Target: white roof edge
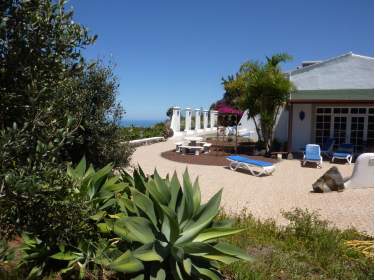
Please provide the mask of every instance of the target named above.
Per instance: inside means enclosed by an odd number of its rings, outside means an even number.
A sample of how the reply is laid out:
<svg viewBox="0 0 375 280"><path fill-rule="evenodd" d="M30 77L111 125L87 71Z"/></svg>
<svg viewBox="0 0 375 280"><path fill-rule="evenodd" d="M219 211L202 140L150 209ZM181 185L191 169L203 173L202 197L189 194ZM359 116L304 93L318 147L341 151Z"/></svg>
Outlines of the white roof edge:
<svg viewBox="0 0 375 280"><path fill-rule="evenodd" d="M293 74L307 71L314 68L319 67L327 63L333 62L333 61L341 59L345 57L352 56L370 60L375 60L373 59L375 58L362 55L354 54L352 52L348 52L348 53L343 54L335 57L324 60L321 61L321 62L307 66L304 67L286 72L290 75Z"/></svg>

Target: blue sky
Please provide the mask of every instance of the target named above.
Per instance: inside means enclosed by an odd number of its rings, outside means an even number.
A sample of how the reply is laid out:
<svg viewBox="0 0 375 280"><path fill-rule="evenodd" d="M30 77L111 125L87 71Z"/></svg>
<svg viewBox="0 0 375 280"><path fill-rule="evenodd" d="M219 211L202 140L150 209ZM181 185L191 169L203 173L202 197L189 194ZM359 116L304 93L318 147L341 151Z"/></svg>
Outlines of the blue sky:
<svg viewBox="0 0 375 280"><path fill-rule="evenodd" d="M284 69L293 69L303 60L320 60L352 51L361 55L373 56L373 0L266 0L262 1L238 0L187 0L183 1L169 0L72 0L67 4L75 9L75 20L87 26L93 33L98 35L97 43L85 51L85 57L98 58L116 63L115 72L120 81L119 99L125 108L127 119L164 119L167 108L173 105L196 108L209 107L211 103L221 98L223 93L221 78L236 72L241 64L247 60L264 60L264 56L286 51L294 57L293 61L283 66Z"/></svg>

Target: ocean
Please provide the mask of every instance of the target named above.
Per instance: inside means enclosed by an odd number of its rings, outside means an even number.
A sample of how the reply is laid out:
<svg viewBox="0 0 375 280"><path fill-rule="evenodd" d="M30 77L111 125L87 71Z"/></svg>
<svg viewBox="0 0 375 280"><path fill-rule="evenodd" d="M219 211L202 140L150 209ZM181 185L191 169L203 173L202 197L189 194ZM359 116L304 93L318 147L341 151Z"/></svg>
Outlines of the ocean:
<svg viewBox="0 0 375 280"><path fill-rule="evenodd" d="M134 120L124 119L120 121L120 126L125 127L135 126L136 127L150 127L158 123L163 122L162 120Z"/></svg>

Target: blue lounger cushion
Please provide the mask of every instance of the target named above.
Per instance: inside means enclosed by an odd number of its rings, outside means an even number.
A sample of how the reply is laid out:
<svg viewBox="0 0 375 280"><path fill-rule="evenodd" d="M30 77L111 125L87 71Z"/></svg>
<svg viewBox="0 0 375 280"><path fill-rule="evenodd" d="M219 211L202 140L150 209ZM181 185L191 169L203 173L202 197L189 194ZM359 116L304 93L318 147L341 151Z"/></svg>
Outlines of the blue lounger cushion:
<svg viewBox="0 0 375 280"><path fill-rule="evenodd" d="M239 156L227 156L229 157L225 157L230 160L239 162L249 164L256 166L263 167L273 166L273 164L268 162L256 160L253 160L245 157Z"/></svg>
<svg viewBox="0 0 375 280"><path fill-rule="evenodd" d="M342 158L346 158L346 157L351 155L351 153L343 152L335 152L333 155L333 157Z"/></svg>

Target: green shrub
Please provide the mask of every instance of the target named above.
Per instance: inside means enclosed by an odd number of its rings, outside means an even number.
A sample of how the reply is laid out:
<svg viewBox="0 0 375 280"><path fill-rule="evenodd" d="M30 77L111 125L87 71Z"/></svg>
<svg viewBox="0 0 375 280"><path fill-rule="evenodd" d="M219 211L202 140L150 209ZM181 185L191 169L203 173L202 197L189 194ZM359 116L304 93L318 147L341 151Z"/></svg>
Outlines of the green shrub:
<svg viewBox="0 0 375 280"><path fill-rule="evenodd" d="M236 263L222 268L225 276L229 279L334 279L373 279L374 274L373 265L373 260L346 245L348 240L373 240L373 238L357 231L355 229L339 230L320 218L317 212L299 209L283 213L284 217L289 221L289 225L282 227L277 226L274 220L261 221L244 212L239 216L234 217L236 227L246 228L246 230L235 236L228 238L230 242L239 247L244 248L255 257L255 262L242 264Z"/></svg>
<svg viewBox="0 0 375 280"><path fill-rule="evenodd" d="M59 273L65 279L76 277L83 278L90 274L99 277L110 274L114 277L130 279L194 279L220 279L219 263L231 263L238 260L249 260L248 255L233 246L219 241L219 239L241 232L243 229L235 229L227 222L213 222L219 211L221 192L217 193L205 204L201 203L199 186L196 180L193 185L186 171L183 177L183 188L175 173L172 178L161 178L156 171L152 176L145 176L140 168L131 176L124 172L117 176L112 173L112 166L108 165L97 171L91 164L88 168L84 159L74 168L68 166L66 175L50 172L34 178L24 177L19 174L7 177L7 188L18 194L20 208L16 209L12 204L17 202L8 193L1 199L1 207L5 212L1 213L0 228L15 221L16 225L15 231L22 236L21 256L18 265L18 272L22 277L39 278ZM49 201L45 202L38 200L38 194L43 191L48 191L50 197L43 195ZM10 205L5 203L11 201Z"/></svg>
<svg viewBox="0 0 375 280"><path fill-rule="evenodd" d="M78 162L84 154L94 165L99 166L112 162L116 165L127 165L132 151L126 144L122 143L117 122L124 112L117 100L118 84L112 68L99 62L89 63L83 58L81 51L95 42L97 36L91 36L85 27L73 21L73 11L66 11L65 1L40 0L36 1L11 1L2 1L0 8L1 21L0 28L0 144L2 148L0 155L0 169L23 167L48 161L52 164L63 164L67 161ZM18 127L16 133L10 129L14 126ZM41 148L43 153L37 150Z"/></svg>

